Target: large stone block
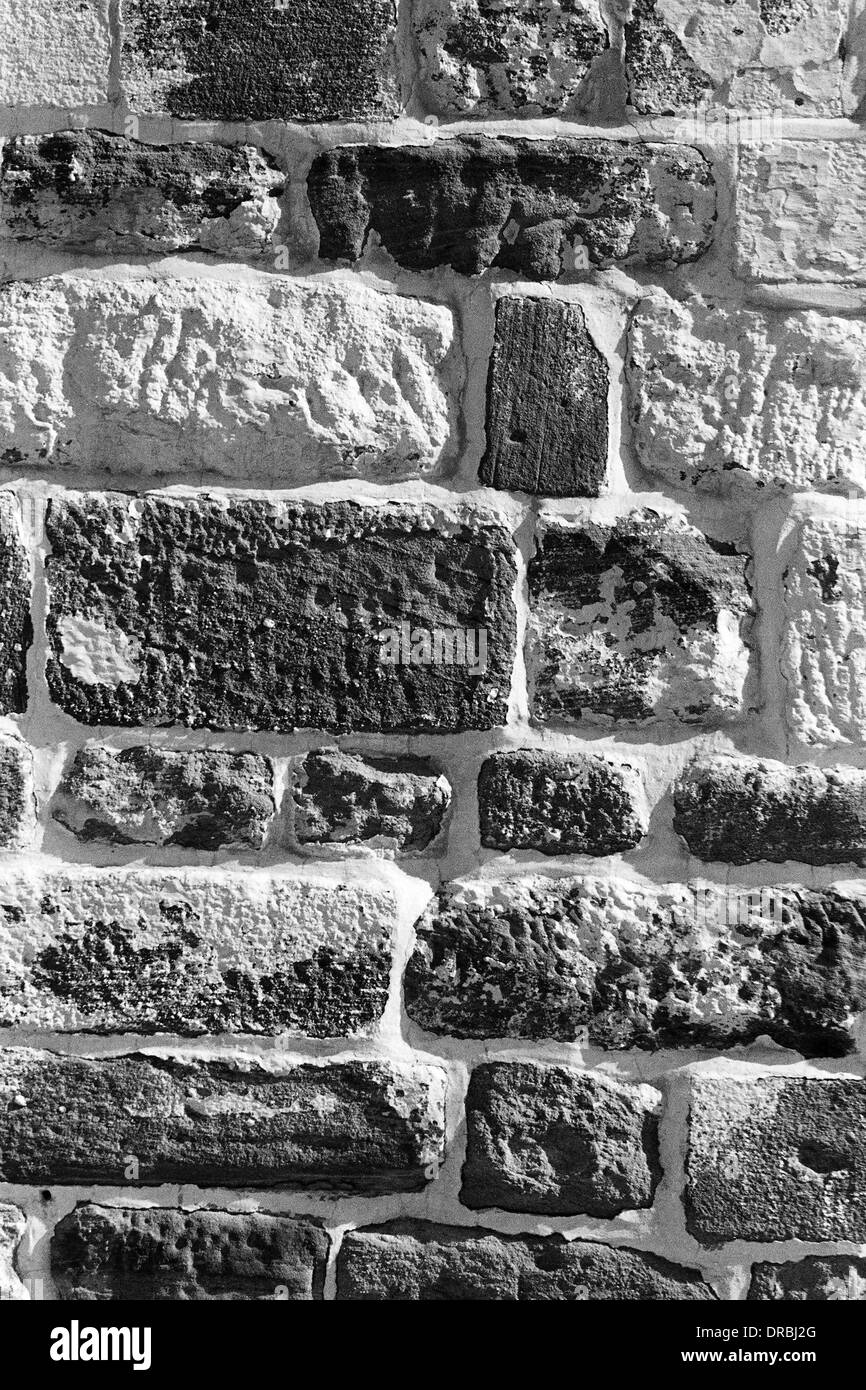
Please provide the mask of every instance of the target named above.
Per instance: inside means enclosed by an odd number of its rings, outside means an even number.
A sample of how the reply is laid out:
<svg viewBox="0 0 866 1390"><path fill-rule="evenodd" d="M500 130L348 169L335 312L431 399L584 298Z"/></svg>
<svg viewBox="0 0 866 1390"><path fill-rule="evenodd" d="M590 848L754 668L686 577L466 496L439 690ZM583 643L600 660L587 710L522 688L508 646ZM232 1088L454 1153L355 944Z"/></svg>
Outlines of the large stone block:
<svg viewBox="0 0 866 1390"><path fill-rule="evenodd" d="M632 766L589 753L569 755L525 749L493 754L482 765L478 783L479 814L482 846L499 849L538 850L546 855L581 854L600 856L621 852L636 846L647 832L648 814L640 776Z"/></svg>
<svg viewBox="0 0 866 1390"><path fill-rule="evenodd" d="M301 844L360 844L372 842L378 847L392 848L400 852L424 850L439 833L452 796L448 779L434 769L430 759L412 755L390 756L345 753L338 750L320 749L307 753L295 778L293 797L294 831Z"/></svg>
<svg viewBox="0 0 866 1390"><path fill-rule="evenodd" d="M0 106L26 106L75 107L106 102L109 94L109 74L112 46L108 0L0 0L0 31L4 35L0 51Z"/></svg>

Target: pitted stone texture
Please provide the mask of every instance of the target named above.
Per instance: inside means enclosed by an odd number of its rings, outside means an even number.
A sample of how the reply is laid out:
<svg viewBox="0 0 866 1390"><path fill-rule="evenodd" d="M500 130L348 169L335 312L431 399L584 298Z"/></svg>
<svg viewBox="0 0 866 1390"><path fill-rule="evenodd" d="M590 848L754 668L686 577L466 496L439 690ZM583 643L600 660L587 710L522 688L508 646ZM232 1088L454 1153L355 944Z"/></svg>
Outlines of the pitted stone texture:
<svg viewBox="0 0 866 1390"><path fill-rule="evenodd" d="M541 1063L484 1063L473 1069L466 1100L467 1146L462 1175L461 1202L472 1209L498 1207L505 1210L548 1215L584 1214L609 1218L625 1210L650 1207L661 1173L658 1154L659 1093L648 1086L623 1085L573 1069Z"/></svg>
<svg viewBox="0 0 866 1390"><path fill-rule="evenodd" d="M393 0L262 0L222 0L216 12L209 0L178 0L168 7L162 0L123 0L124 29L120 77L131 107L139 112L202 120L281 120L307 122L381 118L397 115L400 96L394 61L396 6Z"/></svg>
<svg viewBox="0 0 866 1390"><path fill-rule="evenodd" d="M609 375L607 362L590 337L582 309L576 304L544 298L503 296L496 301L495 334L487 385L487 449L480 467L481 481L494 487L557 496L599 496L607 474L608 437L607 398Z"/></svg>
<svg viewBox="0 0 866 1390"><path fill-rule="evenodd" d="M633 767L590 753L567 755L527 749L493 754L482 765L478 785L479 812L482 846L498 849L537 850L547 855L580 854L599 856L622 852L637 845L649 829L646 802L640 775Z"/></svg>
<svg viewBox="0 0 866 1390"><path fill-rule="evenodd" d="M289 485L340 477L395 478L429 473L437 467L450 437L453 316L448 308L355 285L298 281L282 276L254 276L234 281L211 277L95 279L62 275L0 286L0 463L15 466L62 466L147 477L174 474L195 481L202 472L232 479L269 478Z"/></svg>
<svg viewBox="0 0 866 1390"><path fill-rule="evenodd" d="M368 842L402 851L421 851L440 833L451 798L451 789L447 779L436 771L428 759L411 755L387 756L345 753L338 750L320 749L306 754L302 766L302 780L296 779L293 793L295 834L302 844L356 844Z"/></svg>
<svg viewBox="0 0 866 1390"><path fill-rule="evenodd" d="M724 107L795 115L842 115L842 46L847 24L847 6L840 0L706 0L696 7L692 0L635 0L626 29L625 57L630 103L643 114L694 113L695 107L708 102Z"/></svg>
<svg viewBox="0 0 866 1390"><path fill-rule="evenodd" d="M34 795L31 750L18 737L0 732L0 849L9 850L24 847L34 816Z"/></svg>
<svg viewBox="0 0 866 1390"><path fill-rule="evenodd" d="M852 891L791 888L737 889L708 884L655 888L620 879L524 877L497 881L459 881L442 890L416 925L416 946L404 979L408 1017L427 1031L462 1038L522 1038L582 1041L606 1049L729 1048L765 1038L809 1056L841 1056L855 1051L854 1018L866 1005L866 900Z"/></svg>
<svg viewBox="0 0 866 1390"><path fill-rule="evenodd" d="M485 512L464 508L452 513L423 506L391 506L150 496L144 499L70 494L51 505L46 527L52 550L46 566L50 591L48 682L55 703L86 724L183 725L216 729L438 731L491 727L505 720L515 646L515 562L509 534ZM402 622L412 632L484 631L489 637L485 669L422 662L392 663L383 635L398 631Z"/></svg>
<svg viewBox="0 0 866 1390"><path fill-rule="evenodd" d="M82 1204L57 1224L51 1242L52 1277L61 1299L95 1301L322 1300L329 1237L314 1220L249 1212L239 1213L214 1210L186 1211L156 1208L106 1208Z"/></svg>
<svg viewBox="0 0 866 1390"><path fill-rule="evenodd" d="M581 1240L567 1241L558 1235L545 1238L504 1236L474 1228L441 1226L420 1221L397 1220L378 1227L346 1232L337 1261L337 1299L360 1301L548 1301L713 1300L714 1294L698 1273L648 1253Z"/></svg>
<svg viewBox="0 0 866 1390"><path fill-rule="evenodd" d="M511 270L531 280L550 280L573 267L572 244L582 242L591 265L638 264L673 265L699 258L712 242L715 213L715 187L710 166L698 151L687 146L639 144L591 139L525 140L474 136L438 139L426 146L345 146L326 151L315 159L307 182L311 205L320 234L320 255L326 259L358 261L372 233L396 262L412 270L427 270L447 265L464 274L477 275L491 268Z"/></svg>
<svg viewBox="0 0 866 1390"><path fill-rule="evenodd" d="M866 1301L866 1260L845 1256L822 1256L812 1255L802 1260L776 1264L767 1262L755 1264L752 1269L752 1278L747 1297L748 1301Z"/></svg>
<svg viewBox="0 0 866 1390"><path fill-rule="evenodd" d="M595 0L420 0L412 17L420 55L422 101L439 115L469 115L518 114L524 117L583 112L595 108L600 96L597 84L604 80L598 59L610 47L607 31Z"/></svg>
<svg viewBox="0 0 866 1390"><path fill-rule="evenodd" d="M95 745L78 750L59 787L52 805L52 816L83 841L105 841L117 844L149 844L210 851L225 849L260 849L276 810L273 792L273 769L269 759L255 753L212 750L172 751L145 744L118 751Z"/></svg>
<svg viewBox="0 0 866 1390"><path fill-rule="evenodd" d="M111 35L109 21L109 0L0 0L0 31L4 35L0 51L0 106L29 106L73 107L107 102L111 53Z"/></svg>
<svg viewBox="0 0 866 1390"><path fill-rule="evenodd" d="M843 1240L855 1242L866 1240L866 1083L860 1079L765 1076L753 1079L729 1076L697 1076L692 1079L685 1198L688 1230L705 1246L734 1240L765 1241L797 1239L806 1241Z"/></svg>
<svg viewBox="0 0 866 1390"><path fill-rule="evenodd" d="M783 618L781 660L787 727L802 744L835 746L866 742L866 651L861 640L866 620L866 524L854 510L848 517L841 511L837 516L804 518L791 536L791 548L782 582Z"/></svg>
<svg viewBox="0 0 866 1390"><path fill-rule="evenodd" d="M634 725L653 720L716 724L741 713L749 661L745 644L751 621L751 604L746 578L747 558L726 543L713 541L681 518L641 508L609 524L583 515L568 521L548 519L529 567L530 616L528 657L534 685L533 716L540 722Z"/></svg>
<svg viewBox="0 0 866 1390"><path fill-rule="evenodd" d="M735 261L738 276L752 282L844 282L866 285L866 237L861 212L866 192L866 150L860 142L850 141L783 141L742 148L738 162L735 199Z"/></svg>
<svg viewBox="0 0 866 1390"><path fill-rule="evenodd" d="M442 1158L445 1074L442 1068L352 1059L323 1065L280 1063L278 1057L207 1060L137 1054L93 1060L21 1048L0 1050L0 1173L10 1182L147 1186L165 1182L240 1187L286 1185L371 1193L421 1190ZM138 1162L138 1180L124 1176L132 1155Z"/></svg>
<svg viewBox="0 0 866 1390"><path fill-rule="evenodd" d="M72 130L44 135L19 135L4 142L0 179L0 230L6 237L93 254L154 254L198 250L239 257L259 256L268 250L281 213L277 195L283 192L283 176L263 155L248 145L235 148L211 143L142 144L124 137L97 131Z"/></svg>
<svg viewBox="0 0 866 1390"><path fill-rule="evenodd" d="M4 1203L0 1205L0 1301L23 1301L30 1297L16 1270L16 1252L25 1232L26 1220L23 1212L15 1206Z"/></svg>
<svg viewBox="0 0 866 1390"><path fill-rule="evenodd" d="M31 581L29 560L21 539L17 500L12 493L0 491L0 714L22 713L26 710L28 693L26 669L27 653L32 641L33 631L30 610Z"/></svg>
<svg viewBox="0 0 866 1390"><path fill-rule="evenodd" d="M659 289L640 302L632 322L626 368L630 412L639 460L647 471L678 487L685 483L717 492L732 478L758 485L807 488L846 486L866 489L866 327L857 321L810 312L759 312L695 298L678 303Z"/></svg>
<svg viewBox="0 0 866 1390"><path fill-rule="evenodd" d="M396 905L391 891L384 887L215 870L77 869L36 872L9 868L0 882L0 1026L23 1026L59 1032L296 1035L332 1038L367 1032L379 1021L387 1000Z"/></svg>
<svg viewBox="0 0 866 1390"><path fill-rule="evenodd" d="M838 862L866 863L866 771L843 767L823 769L809 766L791 767L773 760L719 755L695 760L674 784L674 830L682 836L691 851L705 860L742 864L765 860L773 862L796 860L817 865Z"/></svg>

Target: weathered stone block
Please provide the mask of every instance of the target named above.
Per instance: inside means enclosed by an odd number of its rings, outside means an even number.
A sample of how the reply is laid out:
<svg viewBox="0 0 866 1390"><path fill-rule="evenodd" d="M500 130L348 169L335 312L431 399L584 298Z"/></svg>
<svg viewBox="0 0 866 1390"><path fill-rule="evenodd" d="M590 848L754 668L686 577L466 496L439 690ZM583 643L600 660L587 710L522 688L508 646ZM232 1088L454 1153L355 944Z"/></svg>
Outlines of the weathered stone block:
<svg viewBox="0 0 866 1390"><path fill-rule="evenodd" d="M29 748L19 738L0 732L0 849L15 849L23 846L35 811L32 771L32 755Z"/></svg>
<svg viewBox="0 0 866 1390"><path fill-rule="evenodd" d="M467 1141L460 1201L469 1208L499 1207L506 1210L549 1215L585 1214L608 1218L628 1209L650 1207L661 1173L658 1155L658 1127L659 1093L648 1086L623 1085L570 1068L537 1063L484 1063L473 1070L466 1099Z"/></svg>
<svg viewBox="0 0 866 1390"><path fill-rule="evenodd" d="M866 488L866 370L866 327L855 320L808 312L757 312L718 301L675 301L659 289L641 301L631 323L626 371L634 442L641 464L648 472L675 486L686 484L717 492L732 478L756 485L803 488L844 487Z"/></svg>
<svg viewBox="0 0 866 1390"><path fill-rule="evenodd" d="M360 1301L548 1301L711 1300L715 1295L697 1271L679 1266L652 1254L580 1240L568 1241L557 1235L545 1238L504 1236L473 1228L440 1226L412 1220L396 1220L382 1226L347 1232L340 1248L337 1270L337 1299Z"/></svg>
<svg viewBox="0 0 866 1390"><path fill-rule="evenodd" d="M854 1017L866 1004L866 899L853 892L786 888L749 890L709 885L647 887L621 879L578 878L550 879L534 876L498 881L464 881L443 889L418 922L416 948L405 973L407 1014L426 1031L460 1037L583 1039L600 1048L723 1048L748 1044L763 1036L810 1056L842 1056L855 1050Z"/></svg>
<svg viewBox="0 0 866 1390"><path fill-rule="evenodd" d="M279 1064L278 1058L184 1059L137 1054L93 1060L25 1049L0 1050L0 1171L5 1181L27 1183L142 1185L169 1183L250 1187L280 1184L372 1193L420 1190L442 1159L445 1075L441 1068L363 1060L317 1064ZM137 1181L126 1175L131 1156L137 1161Z"/></svg>
<svg viewBox="0 0 866 1390"><path fill-rule="evenodd" d="M648 830L648 816L640 775L631 766L589 753L567 755L527 749L494 754L483 763L478 782L479 811L482 846L499 849L534 849L548 855L567 854L608 855L635 847Z"/></svg>
<svg viewBox="0 0 866 1390"><path fill-rule="evenodd" d="M266 0L250 7L248 0L222 0L216 12L208 0L180 0L168 7L159 0L124 0L125 23L120 76L131 106L138 111L209 120L244 120L333 121L395 116L399 106L399 89L394 60L396 6L392 0Z"/></svg>
<svg viewBox="0 0 866 1390"><path fill-rule="evenodd" d="M788 732L804 744L842 745L866 742L866 652L861 641L866 621L866 526L853 511L849 516L842 512L835 516L804 518L792 534L788 559L782 582L783 615L781 660Z"/></svg>
<svg viewBox="0 0 866 1390"><path fill-rule="evenodd" d="M4 439L0 462L9 465L70 467L137 477L224 475L233 481L265 477L288 485L339 477L377 477L381 480L428 474L440 465L451 432L453 314L446 307L354 285L294 280L284 276L251 274L235 281L211 277L93 279L69 274L0 286L0 426Z"/></svg>
<svg viewBox="0 0 866 1390"><path fill-rule="evenodd" d="M363 506L347 502L296 504L279 500L98 496L68 496L52 505L46 525L52 552L46 564L51 597L48 678L53 700L85 724L171 725L220 729L441 731L491 727L505 720L514 654L515 620L512 592L516 574L510 535L485 512L464 508L453 513L422 506ZM470 634L485 658L474 665L439 662L435 637Z"/></svg>
<svg viewBox="0 0 866 1390"><path fill-rule="evenodd" d="M111 35L109 20L109 0L0 0L0 30L4 34L0 56L0 105L68 107L97 104L108 100Z"/></svg>
<svg viewBox="0 0 866 1390"><path fill-rule="evenodd" d="M603 80L598 61L609 46L608 33L595 0L539 0L421 0L414 9L412 23L420 55L422 100L437 114L519 114L524 117L579 112L594 106L600 95L595 86Z"/></svg>
<svg viewBox="0 0 866 1390"><path fill-rule="evenodd" d="M7 237L94 254L155 254L199 250L240 257L257 256L267 251L280 216L279 195L283 190L283 176L267 158L249 146L232 147L211 143L142 144L124 137L94 130L72 130L44 135L20 135L5 141L0 169L0 232Z"/></svg>
<svg viewBox="0 0 866 1390"><path fill-rule="evenodd" d="M0 1301L24 1301L30 1296L19 1276L16 1267L16 1253L25 1232L26 1220L24 1214L18 1207L4 1203L0 1205Z"/></svg>
<svg viewBox="0 0 866 1390"><path fill-rule="evenodd" d="M248 1212L198 1211L152 1208L103 1208L93 1205L80 1205L57 1224L51 1243L52 1276L61 1299L95 1301L322 1300L329 1239L315 1220Z"/></svg>
<svg viewBox="0 0 866 1390"><path fill-rule="evenodd" d="M609 524L581 516L569 521L548 520L529 567L530 604L529 653L534 679L533 714L542 723L640 724L650 720L671 720L683 723L718 723L741 712L748 664L745 641L751 622L745 558L731 545L710 539L683 519L642 508Z"/></svg>
<svg viewBox="0 0 866 1390"><path fill-rule="evenodd" d="M703 0L697 7L691 0L635 0L625 31L625 56L630 102L640 113L689 113L706 101L722 108L795 115L809 114L836 115L842 114L842 55L848 9L838 0Z"/></svg>
<svg viewBox="0 0 866 1390"><path fill-rule="evenodd" d="M327 259L359 260L371 233L399 264L419 271L447 265L464 274L477 275L491 268L511 270L529 279L551 280L573 266L572 244L581 242L592 265L637 264L676 264L698 258L712 242L715 211L715 187L710 166L698 151L686 146L571 139L539 141L474 136L438 139L425 146L344 146L325 151L314 160L308 180L309 197L320 234L320 255Z"/></svg>
<svg viewBox="0 0 866 1390"><path fill-rule="evenodd" d="M752 1278L747 1297L749 1301L866 1301L866 1261L848 1256L813 1256L801 1260L777 1264L760 1262L752 1267Z"/></svg>
<svg viewBox="0 0 866 1390"><path fill-rule="evenodd" d="M27 705L27 678L26 671L27 653L32 641L33 631L30 613L30 597L31 581L29 560L21 540L16 497L11 493L0 491L0 714L23 713Z"/></svg>
<svg viewBox="0 0 866 1390"><path fill-rule="evenodd" d="M338 750L320 749L306 754L302 764L303 781L296 779L293 793L295 834L302 844L355 844L372 841L402 851L422 851L438 834L451 801L451 788L446 778L435 771L429 758L345 753Z"/></svg>
<svg viewBox="0 0 866 1390"><path fill-rule="evenodd" d="M88 746L78 750L57 791L52 806L53 817L83 841L106 841L117 844L150 844L210 851L225 849L260 849L276 810L273 792L273 770L270 760L256 753L209 750L174 751L151 745L139 745L117 751L103 746Z"/></svg>
<svg viewBox="0 0 866 1390"><path fill-rule="evenodd" d="M692 1079L685 1201L688 1229L704 1245L715 1245L729 1240L764 1241L796 1239L808 1241L866 1240L866 1084L861 1079L767 1076L757 1078L699 1076Z"/></svg>
<svg viewBox="0 0 866 1390"><path fill-rule="evenodd" d="M866 283L866 233L860 213L866 193L866 149L857 141L780 141L742 149L738 164L735 199L735 262L738 276L753 282L797 281Z"/></svg>
<svg viewBox="0 0 866 1390"><path fill-rule="evenodd" d="M866 772L852 768L791 767L771 760L718 755L693 761L674 785L674 830L683 837L691 851L706 860L743 864L764 860L775 862L798 860L814 865L848 861L866 865Z"/></svg>
<svg viewBox="0 0 866 1390"><path fill-rule="evenodd" d="M214 870L8 870L0 881L0 1025L67 1031L202 1034L227 1033L339 1037L366 1031L381 1017L387 998L396 905L390 890L380 887Z"/></svg>
<svg viewBox="0 0 866 1390"><path fill-rule="evenodd" d="M609 374L606 360L591 338L582 309L576 304L550 299L504 296L496 300L495 335L487 386L487 448L480 467L481 481L494 487L557 496L598 496L603 489L607 471L608 436L607 399Z"/></svg>

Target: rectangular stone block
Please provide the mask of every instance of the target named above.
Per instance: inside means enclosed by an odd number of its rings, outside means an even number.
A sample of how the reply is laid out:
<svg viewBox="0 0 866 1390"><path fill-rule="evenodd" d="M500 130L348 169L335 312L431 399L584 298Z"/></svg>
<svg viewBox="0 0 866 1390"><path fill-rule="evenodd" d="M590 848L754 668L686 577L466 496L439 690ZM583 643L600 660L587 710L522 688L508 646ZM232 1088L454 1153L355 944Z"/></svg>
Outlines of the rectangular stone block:
<svg viewBox="0 0 866 1390"><path fill-rule="evenodd" d="M741 713L749 661L745 641L751 627L751 600L746 579L747 559L730 545L712 540L680 517L641 508L609 524L586 515L545 519L529 571L530 622L527 653L533 714L538 723L632 725L662 720L683 724L726 722Z"/></svg>
<svg viewBox="0 0 866 1390"><path fill-rule="evenodd" d="M531 140L468 135L417 146L351 145L326 150L314 160L307 183L311 206L320 234L320 254L324 259L356 261L362 256L371 233L399 264L418 271L449 265L462 274L478 275L489 269L510 270L527 279L552 280L575 265L574 246L579 247L581 264L605 267L616 264L673 265L699 258L712 242L715 216L715 187L710 166L698 151L688 146L571 139Z"/></svg>
<svg viewBox="0 0 866 1390"><path fill-rule="evenodd" d="M706 1075L692 1078L685 1200L688 1229L702 1244L713 1246L729 1241L863 1241L866 1237L866 1085L862 1079L768 1076L754 1078Z"/></svg>
<svg viewBox="0 0 866 1390"><path fill-rule="evenodd" d="M491 727L505 720L515 648L514 553L509 533L486 512L470 507L451 511L422 506L363 506L347 502L298 504L277 500L107 496L69 495L51 505L48 520L51 653L46 671L53 700L65 711L86 724L175 725L212 729L438 731ZM456 636L462 660L445 660L445 645Z"/></svg>
<svg viewBox="0 0 866 1390"><path fill-rule="evenodd" d="M104 103L109 97L109 72L111 56L111 34L109 20L109 0L0 0L0 31L4 35L0 53L0 106L28 106L73 107Z"/></svg>
<svg viewBox="0 0 866 1390"><path fill-rule="evenodd" d="M811 312L756 312L720 301L691 299L680 303L658 289L640 302L630 328L626 371L629 408L636 450L643 468L673 487L695 486L708 491L727 491L732 481L762 488L866 488L866 326L856 320Z"/></svg>
<svg viewBox="0 0 866 1390"><path fill-rule="evenodd" d="M452 363L453 315L447 307L360 286L252 274L233 280L212 276L89 278L69 274L0 286L0 425L5 440L0 462L18 467L65 467L145 478L173 474L196 482L203 473L238 481L263 477L287 485L344 477L396 478L431 474L442 468L452 429L451 392L459 389L460 372Z"/></svg>
<svg viewBox="0 0 866 1390"><path fill-rule="evenodd" d="M262 0L251 6L247 0L222 0L216 11L209 0L178 0L168 7L160 0L124 0L124 30L120 77L131 106L138 111L190 119L229 120L339 121L389 117L398 113L400 94L394 51L397 5L391 0Z"/></svg>
<svg viewBox="0 0 866 1390"><path fill-rule="evenodd" d="M18 135L4 142L0 169L0 233L9 238L96 255L157 254L196 250L237 257L257 257L269 251L280 216L279 196L284 190L284 177L268 157L249 146L232 147L206 142L149 145L97 130L71 130L42 135Z"/></svg>
<svg viewBox="0 0 866 1390"><path fill-rule="evenodd" d="M461 1038L522 1038L582 1041L604 1049L725 1048L750 1044L763 1036L809 1056L839 1056L855 1051L854 1017L866 1006L866 900L853 885L836 889L741 888L707 884L647 886L617 878L527 876L513 879L458 881L441 890L416 925L416 947L405 972L405 1003L410 1019L429 1032Z"/></svg>
<svg viewBox="0 0 866 1390"><path fill-rule="evenodd" d="M357 1301L551 1301L712 1300L713 1292L697 1272L648 1253L582 1240L566 1240L562 1237L505 1236L471 1227L452 1227L411 1220L396 1220L381 1226L347 1232L341 1245L337 1267L337 1299Z"/></svg>
<svg viewBox="0 0 866 1390"><path fill-rule="evenodd" d="M866 1301L866 1260L843 1255L833 1256L811 1255L801 1260L781 1263L762 1262L753 1265L751 1281L747 1297L749 1301Z"/></svg>
<svg viewBox="0 0 866 1390"><path fill-rule="evenodd" d="M403 852L422 851L440 832L451 801L451 788L446 778L436 770L431 760L413 755L383 756L322 749L307 753L294 777L293 824L295 834L302 845L364 845Z"/></svg>
<svg viewBox="0 0 866 1390"><path fill-rule="evenodd" d="M445 1072L437 1067L358 1060L322 1064L280 1064L278 1056L214 1059L163 1057L140 1054L92 1059L14 1048L0 1051L0 1174L12 1183L130 1186L175 1183L236 1187L293 1186L371 1193L420 1190L435 1173L443 1155Z"/></svg>
<svg viewBox="0 0 866 1390"><path fill-rule="evenodd" d="M321 1301L330 1238L315 1220L250 1212L103 1207L81 1204L57 1224L51 1243L51 1274L61 1299L95 1301L218 1301L257 1300Z"/></svg>
<svg viewBox="0 0 866 1390"><path fill-rule="evenodd" d="M607 477L608 434L607 405L609 374L606 360L591 338L580 305L544 298L505 296L496 299L495 336L487 383L487 448L480 467L480 481L497 488L556 496L599 496Z"/></svg>
<svg viewBox="0 0 866 1390"><path fill-rule="evenodd" d="M611 1217L625 1210L650 1207L661 1175L658 1153L659 1093L648 1086L624 1085L571 1068L537 1063L499 1062L477 1065L472 1073L466 1099L467 1143L460 1196L462 1204L473 1209L492 1207L525 1213Z"/></svg>
<svg viewBox="0 0 866 1390"><path fill-rule="evenodd" d="M31 580L29 559L23 544L17 497L10 492L0 490L0 714L22 713L26 710L28 694L26 669L27 653L32 641L33 631L30 613Z"/></svg>
<svg viewBox="0 0 866 1390"><path fill-rule="evenodd" d="M217 869L16 869L9 866L0 875L0 1026L21 1026L58 1032L299 1035L337 1038L369 1031L380 1018L387 999L396 904L391 891L383 887Z"/></svg>
<svg viewBox="0 0 866 1390"><path fill-rule="evenodd" d="M0 849L10 850L24 847L35 822L35 797L33 781L32 754L28 746L15 736L0 732Z"/></svg>
<svg viewBox="0 0 866 1390"><path fill-rule="evenodd" d="M482 846L499 849L537 850L546 855L581 854L600 856L622 852L636 846L648 830L648 812L640 775L633 766L588 753L569 755L529 749L492 754L482 766L478 782L479 815Z"/></svg>

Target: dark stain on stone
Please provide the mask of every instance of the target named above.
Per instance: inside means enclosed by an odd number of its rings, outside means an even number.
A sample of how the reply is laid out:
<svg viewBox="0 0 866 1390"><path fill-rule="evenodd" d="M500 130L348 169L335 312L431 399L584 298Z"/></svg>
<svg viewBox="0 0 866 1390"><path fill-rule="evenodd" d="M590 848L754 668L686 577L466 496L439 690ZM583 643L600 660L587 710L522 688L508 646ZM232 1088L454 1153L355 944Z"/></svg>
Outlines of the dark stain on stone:
<svg viewBox="0 0 866 1390"><path fill-rule="evenodd" d="M0 714L22 713L26 710L28 694L26 671L27 653L33 641L33 628L30 613L30 571L27 555L18 537L15 500L10 493L0 493Z"/></svg>
<svg viewBox="0 0 866 1390"><path fill-rule="evenodd" d="M818 583L821 590L821 595L824 602L833 602L838 600L841 596L838 585L839 571L839 558L831 554L825 554L822 558L814 561L808 568L808 572Z"/></svg>
<svg viewBox="0 0 866 1390"><path fill-rule="evenodd" d="M697 66L676 34L657 13L655 0L634 0L630 20L625 26L625 61L630 103L637 111L650 114L673 113L683 108L693 108L712 92L713 80Z"/></svg>

